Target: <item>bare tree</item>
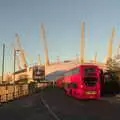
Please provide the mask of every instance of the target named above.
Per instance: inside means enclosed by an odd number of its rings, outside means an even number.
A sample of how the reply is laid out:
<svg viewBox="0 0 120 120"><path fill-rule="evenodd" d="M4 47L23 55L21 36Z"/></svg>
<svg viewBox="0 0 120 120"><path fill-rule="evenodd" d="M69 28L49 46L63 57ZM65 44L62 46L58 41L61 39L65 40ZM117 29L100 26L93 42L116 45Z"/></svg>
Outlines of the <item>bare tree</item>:
<svg viewBox="0 0 120 120"><path fill-rule="evenodd" d="M107 69L111 71L115 72L118 71L116 72L120 71L120 64L119 60L115 57L113 58L108 59L107 64Z"/></svg>

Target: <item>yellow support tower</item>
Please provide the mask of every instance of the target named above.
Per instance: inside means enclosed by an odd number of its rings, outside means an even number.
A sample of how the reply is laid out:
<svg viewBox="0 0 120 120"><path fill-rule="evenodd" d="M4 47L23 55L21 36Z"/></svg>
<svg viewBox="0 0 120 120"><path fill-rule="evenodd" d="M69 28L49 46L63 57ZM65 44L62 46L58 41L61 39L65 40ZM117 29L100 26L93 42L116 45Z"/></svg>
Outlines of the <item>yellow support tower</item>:
<svg viewBox="0 0 120 120"><path fill-rule="evenodd" d="M46 62L45 60L45 66L48 66L50 63L49 62L48 49L47 44L46 33L45 28L43 23L41 26L41 34L44 46L45 58Z"/></svg>
<svg viewBox="0 0 120 120"><path fill-rule="evenodd" d="M42 65L41 63L41 59L39 54L38 56L38 65Z"/></svg>
<svg viewBox="0 0 120 120"><path fill-rule="evenodd" d="M115 28L113 28L112 33L112 35L109 42L108 51L108 55L107 60L108 60L113 57L112 56L113 45L113 41L115 37Z"/></svg>
<svg viewBox="0 0 120 120"><path fill-rule="evenodd" d="M83 21L82 26L81 38L80 51L80 64L83 64L84 62L84 54L85 44L85 40L84 35L85 37L84 33L85 35L85 23Z"/></svg>

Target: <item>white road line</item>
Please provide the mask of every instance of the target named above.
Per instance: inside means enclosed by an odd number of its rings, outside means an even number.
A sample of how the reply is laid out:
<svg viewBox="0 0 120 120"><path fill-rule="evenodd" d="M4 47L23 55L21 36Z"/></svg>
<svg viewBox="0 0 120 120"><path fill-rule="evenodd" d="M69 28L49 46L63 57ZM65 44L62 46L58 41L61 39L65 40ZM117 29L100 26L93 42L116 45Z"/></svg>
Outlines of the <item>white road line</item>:
<svg viewBox="0 0 120 120"><path fill-rule="evenodd" d="M52 110L48 105L42 96L41 97L41 101L42 101L44 105L53 116L56 120L62 120L59 118L58 117Z"/></svg>

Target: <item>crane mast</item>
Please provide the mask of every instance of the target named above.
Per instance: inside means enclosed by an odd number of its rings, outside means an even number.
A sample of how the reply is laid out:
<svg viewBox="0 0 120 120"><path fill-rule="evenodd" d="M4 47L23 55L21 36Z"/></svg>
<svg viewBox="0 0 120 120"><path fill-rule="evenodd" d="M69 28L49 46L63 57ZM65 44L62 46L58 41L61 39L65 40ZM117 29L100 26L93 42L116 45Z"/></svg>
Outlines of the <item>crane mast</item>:
<svg viewBox="0 0 120 120"><path fill-rule="evenodd" d="M19 56L16 54L15 55L15 59L16 57L15 62L16 60L18 70L19 70L23 69L21 68ZM12 45L14 52L18 50L15 45L14 48Z"/></svg>
<svg viewBox="0 0 120 120"><path fill-rule="evenodd" d="M25 55L24 51L21 46L20 39L18 35L19 34L14 35L16 36L16 40L20 51L20 55L23 67L26 69L27 68L27 64Z"/></svg>
<svg viewBox="0 0 120 120"><path fill-rule="evenodd" d="M46 33L45 28L43 23L41 26L41 34L44 46L45 58L45 65L47 66L51 63L49 63L48 50L46 37Z"/></svg>
<svg viewBox="0 0 120 120"><path fill-rule="evenodd" d="M16 56L16 59L18 70L21 70L20 62L19 57L20 56Z"/></svg>

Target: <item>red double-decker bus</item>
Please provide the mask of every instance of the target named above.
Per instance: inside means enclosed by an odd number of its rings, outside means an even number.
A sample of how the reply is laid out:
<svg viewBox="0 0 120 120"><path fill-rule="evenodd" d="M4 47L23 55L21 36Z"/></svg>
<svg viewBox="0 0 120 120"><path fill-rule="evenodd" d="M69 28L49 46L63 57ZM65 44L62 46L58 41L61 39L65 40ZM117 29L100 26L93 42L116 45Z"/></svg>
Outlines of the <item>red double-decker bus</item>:
<svg viewBox="0 0 120 120"><path fill-rule="evenodd" d="M65 90L67 95L69 95L79 99L99 99L101 95L101 74L100 70L98 66L89 64L84 64L86 65L80 65L76 67L71 69L64 73L64 77L60 78L56 83L58 87L64 87Z"/></svg>

